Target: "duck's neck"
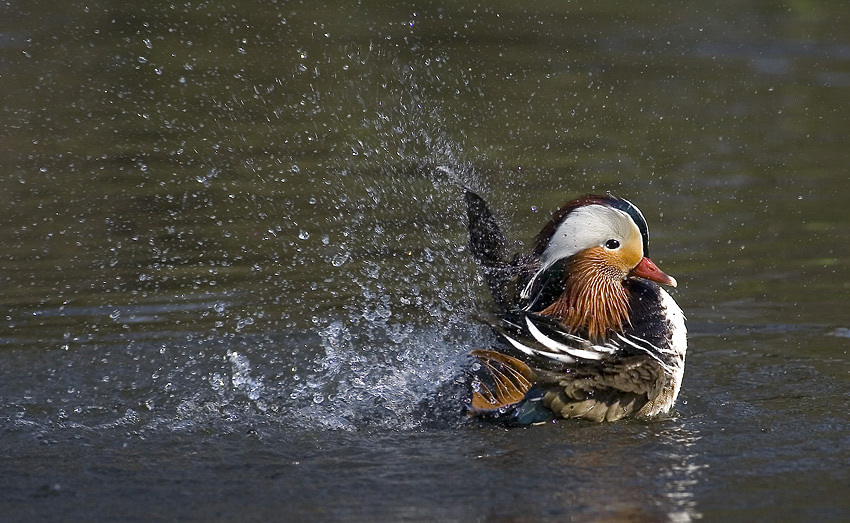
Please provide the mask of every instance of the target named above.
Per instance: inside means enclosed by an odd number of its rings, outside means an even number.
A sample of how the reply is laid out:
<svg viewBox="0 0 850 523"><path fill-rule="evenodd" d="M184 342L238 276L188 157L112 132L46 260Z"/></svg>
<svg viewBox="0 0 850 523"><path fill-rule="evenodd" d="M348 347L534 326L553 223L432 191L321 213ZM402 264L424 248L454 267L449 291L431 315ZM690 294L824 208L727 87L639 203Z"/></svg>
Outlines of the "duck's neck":
<svg viewBox="0 0 850 523"><path fill-rule="evenodd" d="M559 298L540 313L555 317L572 332L586 335L592 342L603 342L614 332L621 332L629 321L629 306L628 293L622 283L621 275L611 274L611 267L605 264L599 259L591 257L583 257L568 261L564 289Z"/></svg>

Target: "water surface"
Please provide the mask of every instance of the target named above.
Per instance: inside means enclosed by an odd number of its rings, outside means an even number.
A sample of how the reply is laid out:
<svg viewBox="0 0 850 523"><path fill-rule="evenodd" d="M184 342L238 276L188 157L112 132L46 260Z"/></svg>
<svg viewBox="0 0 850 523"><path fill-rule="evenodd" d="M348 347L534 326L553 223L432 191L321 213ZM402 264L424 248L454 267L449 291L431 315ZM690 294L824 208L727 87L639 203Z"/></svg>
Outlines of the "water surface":
<svg viewBox="0 0 850 523"><path fill-rule="evenodd" d="M848 438L850 266L847 151L850 45L845 28L850 9L838 3L721 2L711 5L543 2L530 9L507 3L261 2L126 5L107 1L96 8L44 1L0 8L0 85L4 93L0 139L0 326L0 508L10 520L122 519L317 520L846 520L850 515ZM513 430L466 419L463 413L465 353L493 342L493 335L470 317L492 305L466 249L465 213L459 188L432 173L446 164L487 199L521 250L559 204L582 193L611 191L640 205L652 230L652 259L681 283L674 296L689 317L690 349L683 391L674 416L659 421L604 424L566 422Z"/></svg>

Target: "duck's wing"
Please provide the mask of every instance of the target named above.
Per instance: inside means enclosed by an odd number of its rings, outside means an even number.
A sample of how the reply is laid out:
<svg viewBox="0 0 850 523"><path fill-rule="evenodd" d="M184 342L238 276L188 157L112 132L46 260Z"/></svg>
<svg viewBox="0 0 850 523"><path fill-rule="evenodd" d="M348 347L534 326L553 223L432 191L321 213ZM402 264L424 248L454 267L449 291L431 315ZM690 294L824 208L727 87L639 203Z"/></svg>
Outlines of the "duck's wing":
<svg viewBox="0 0 850 523"><path fill-rule="evenodd" d="M538 382L552 383L563 377L565 369L574 365L577 358L598 359L588 341L557 328L545 317L532 314L523 314L519 316L485 317L478 318L493 327L516 351L518 358L495 350L476 350L471 353L477 364L473 371L471 411L475 414L504 410L523 401L534 384ZM520 317L526 320L520 324ZM544 334L541 327L549 332Z"/></svg>
<svg viewBox="0 0 850 523"><path fill-rule="evenodd" d="M525 358L532 368L539 366L550 369L563 369L600 366L610 366L634 360L652 361L662 368L668 367L663 350L647 340L637 336L632 332L614 333L603 343L594 343L565 329L559 321L548 316L534 313L522 312L504 316L495 320L491 317L485 319L505 340L508 344L531 359Z"/></svg>
<svg viewBox="0 0 850 523"><path fill-rule="evenodd" d="M478 263L489 265L504 263L508 262L507 241L490 209L483 199L473 192L467 190L464 195L467 206L467 212L471 254Z"/></svg>
<svg viewBox="0 0 850 523"><path fill-rule="evenodd" d="M494 374L489 365L483 365L482 355L474 354L482 364L485 377L475 377L474 384L490 383L489 391L496 382L499 390L508 390L514 393L491 394L489 403L481 403L482 410L518 405L527 397L520 398L512 389L524 390L526 397L533 386L540 390L540 402L559 416L584 418L597 421L612 420L635 414L654 397L663 378L670 370L656 347L649 342L629 333L616 333L603 343L593 343L564 329L558 321L546 316L530 313L520 313L488 321L516 353L517 358L494 352L509 359L507 365L512 369L528 369L522 375L527 378L529 371L533 378L525 388L502 367L499 374ZM493 351L487 351L486 360L493 361Z"/></svg>
<svg viewBox="0 0 850 523"><path fill-rule="evenodd" d="M466 189L465 194L470 241L469 245L471 254L478 265L496 303L506 311L515 305L515 289L519 275L527 271L527 260L510 253L508 240L501 230L487 203L480 196Z"/></svg>
<svg viewBox="0 0 850 523"><path fill-rule="evenodd" d="M585 338L570 333L556 320L540 314L515 311L501 316L478 316L479 320L487 324L496 331L510 348L507 352L512 353L534 370L538 381L544 380L549 370L559 376L566 372L572 372L577 364L603 361L612 350L608 347L595 345Z"/></svg>

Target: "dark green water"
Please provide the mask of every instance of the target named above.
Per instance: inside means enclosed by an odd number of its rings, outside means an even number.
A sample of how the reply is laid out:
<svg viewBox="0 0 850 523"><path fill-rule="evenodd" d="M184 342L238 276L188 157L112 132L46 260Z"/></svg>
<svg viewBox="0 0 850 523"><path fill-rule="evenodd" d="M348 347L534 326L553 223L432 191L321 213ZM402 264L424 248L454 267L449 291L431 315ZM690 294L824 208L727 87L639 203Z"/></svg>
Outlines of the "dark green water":
<svg viewBox="0 0 850 523"><path fill-rule="evenodd" d="M102 3L96 6L39 1L0 7L0 500L0 520L309 520L846 521L850 516L850 421L850 320L849 174L850 116L850 7L838 2L599 3L425 2ZM459 407L466 353L494 339L469 316L491 305L466 248L465 212L459 189L431 175L436 165L451 165L491 203L511 236L527 242L561 203L582 193L611 191L640 205L652 230L652 259L681 283L674 296L689 317L690 349L682 394L673 419L598 425L578 422L509 430L466 420Z"/></svg>

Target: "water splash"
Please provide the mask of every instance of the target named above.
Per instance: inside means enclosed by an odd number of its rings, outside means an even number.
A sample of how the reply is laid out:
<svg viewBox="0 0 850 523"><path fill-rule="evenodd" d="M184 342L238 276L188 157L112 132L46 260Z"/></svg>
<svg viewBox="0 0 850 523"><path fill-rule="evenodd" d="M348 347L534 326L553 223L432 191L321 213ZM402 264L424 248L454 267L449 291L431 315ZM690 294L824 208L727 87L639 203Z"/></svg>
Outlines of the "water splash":
<svg viewBox="0 0 850 523"><path fill-rule="evenodd" d="M259 400L262 396L264 391L263 377L256 377L251 374L251 367L250 362L246 356L236 351L229 351L228 357L232 365L232 373L231 382L234 389L243 394L249 399L255 401ZM266 410L262 407L261 410Z"/></svg>
<svg viewBox="0 0 850 523"><path fill-rule="evenodd" d="M200 298L197 312L180 303L145 310L131 305L116 311L110 319L123 337L130 318L182 316L180 322L163 329L162 338L140 334L127 346L126 338L89 337L101 345L90 350L116 353L113 358L90 356L100 376L82 376L73 388L89 391L86 401L100 408L75 418L79 426L96 427L117 419L115 427L142 429L238 431L256 424L355 430L368 425L410 429L430 420L461 421L465 355L490 334L467 319L483 287L466 252L465 210L458 185L477 186L475 172L469 168L461 138L451 136L452 118L434 94L444 88L437 74L447 63L437 57L415 70L392 58L380 56L378 65L360 56L363 74L381 76L341 85L309 109L327 113L337 107L334 95L362 100L367 134L350 129L335 137L326 164L317 169L308 162L293 165L268 182L289 183L287 179L311 179L303 207L289 194L265 208L262 198L250 199L255 215L278 223L263 223L261 239L281 246L268 261L252 261L251 273L265 277L269 290L250 287L248 298L238 294ZM235 262L260 253L246 242L231 245L222 253ZM136 278L155 290L161 281L158 264ZM207 189L220 187L222 180L212 170L194 181ZM434 174L439 165L449 165L464 183ZM62 341L82 368L77 339ZM157 259L165 258L167 249L156 246ZM64 385L48 396L62 399ZM474 151L475 160L487 160L481 151Z"/></svg>
<svg viewBox="0 0 850 523"><path fill-rule="evenodd" d="M315 360L311 376L293 391L294 399L305 406L297 409L297 416L305 426L318 425L328 428L349 430L372 425L399 428L414 428L429 419L437 419L447 411L458 414L463 408L455 393L463 388L465 356L469 349L468 343L457 343L451 332L454 328L442 330L435 328L415 329L411 326L379 324L369 332L359 331L356 326L336 320L320 331L325 354Z"/></svg>

